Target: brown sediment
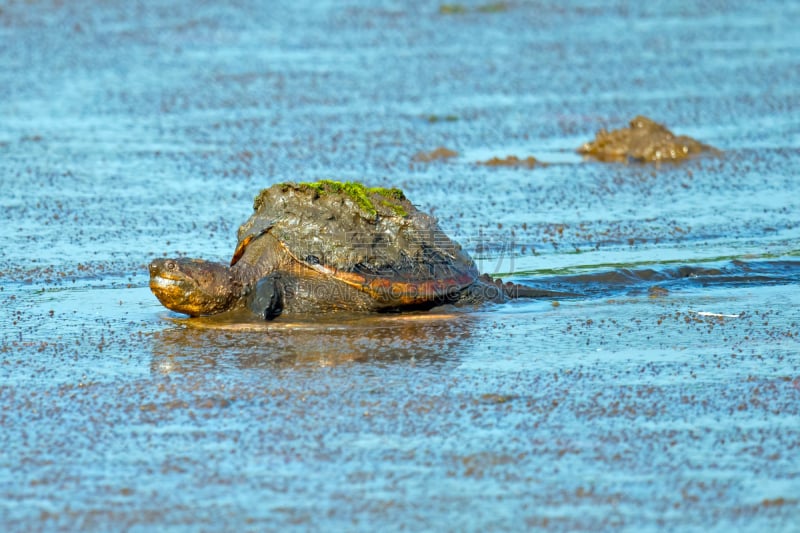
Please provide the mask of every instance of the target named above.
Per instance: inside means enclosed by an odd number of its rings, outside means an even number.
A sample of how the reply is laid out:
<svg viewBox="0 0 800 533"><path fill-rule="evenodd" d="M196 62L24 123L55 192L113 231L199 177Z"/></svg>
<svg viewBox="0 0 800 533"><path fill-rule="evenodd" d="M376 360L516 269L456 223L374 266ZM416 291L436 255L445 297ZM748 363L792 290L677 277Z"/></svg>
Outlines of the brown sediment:
<svg viewBox="0 0 800 533"><path fill-rule="evenodd" d="M430 123L447 122L455 122L459 120L458 116L450 114L442 116L433 114L427 117L427 121Z"/></svg>
<svg viewBox="0 0 800 533"><path fill-rule="evenodd" d="M658 298L667 296L669 293L668 289L658 286L653 286L648 289L648 296L651 298Z"/></svg>
<svg viewBox="0 0 800 533"><path fill-rule="evenodd" d="M444 160L456 157L458 156L458 152L444 147L439 147L430 152L420 152L414 155L411 161L426 163L439 160Z"/></svg>
<svg viewBox="0 0 800 533"><path fill-rule="evenodd" d="M494 167L499 167L503 166L508 167L520 167L533 168L536 166L545 166L545 163L540 162L532 156L522 159L512 155L510 155L505 158L494 157L486 161L478 162L478 164Z"/></svg>
<svg viewBox="0 0 800 533"><path fill-rule="evenodd" d="M467 12L467 8L460 4L444 4L440 6L439 11L440 14L450 14L448 15L457 14L462 14Z"/></svg>
<svg viewBox="0 0 800 533"><path fill-rule="evenodd" d="M508 11L508 3L500 1L481 5L471 9L461 4L454 3L450 4L442 4L439 9L439 13L445 15L453 15L464 14L470 11L473 11L479 13L498 13Z"/></svg>
<svg viewBox="0 0 800 533"><path fill-rule="evenodd" d="M703 153L719 151L688 136L677 136L664 126L644 116L639 115L630 121L629 127L610 131L603 129L598 131L594 140L586 143L578 149L578 152L604 162L623 162L632 161L645 162L678 161Z"/></svg>
<svg viewBox="0 0 800 533"><path fill-rule="evenodd" d="M509 6L506 2L501 1L482 5L477 7L475 11L482 13L498 13L502 12L507 11Z"/></svg>

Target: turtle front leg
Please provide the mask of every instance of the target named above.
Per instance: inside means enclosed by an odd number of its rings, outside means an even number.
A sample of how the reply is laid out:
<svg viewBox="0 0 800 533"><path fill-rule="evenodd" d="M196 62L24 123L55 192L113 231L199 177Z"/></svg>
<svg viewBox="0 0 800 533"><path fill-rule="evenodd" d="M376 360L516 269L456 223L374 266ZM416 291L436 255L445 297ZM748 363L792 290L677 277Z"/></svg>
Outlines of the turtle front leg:
<svg viewBox="0 0 800 533"><path fill-rule="evenodd" d="M284 286L281 280L281 275L276 273L265 277L259 280L248 295L247 300L247 306L253 312L266 320L270 321L278 317L283 312L284 306Z"/></svg>

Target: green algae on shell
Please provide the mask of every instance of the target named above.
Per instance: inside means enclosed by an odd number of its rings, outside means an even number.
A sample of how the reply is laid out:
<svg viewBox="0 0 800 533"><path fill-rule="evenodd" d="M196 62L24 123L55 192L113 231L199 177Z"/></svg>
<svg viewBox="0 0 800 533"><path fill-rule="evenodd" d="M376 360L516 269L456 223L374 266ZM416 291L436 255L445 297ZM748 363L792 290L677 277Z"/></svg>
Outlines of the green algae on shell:
<svg viewBox="0 0 800 533"><path fill-rule="evenodd" d="M371 217L375 217L379 213L374 201L389 209L397 216L404 217L409 213L401 203L407 200L403 191L398 188L368 187L358 182L343 182L332 180L321 180L314 182L290 183L289 182L278 185L284 193L291 188L302 191L314 191L317 196L334 195L343 195L350 198L359 208ZM270 190L269 188L261 191L254 200L254 210L258 211L263 204Z"/></svg>
<svg viewBox="0 0 800 533"><path fill-rule="evenodd" d="M429 123L434 124L440 122L455 122L459 120L458 116L451 114L446 115L442 116L440 115L432 114L427 116L427 120Z"/></svg>

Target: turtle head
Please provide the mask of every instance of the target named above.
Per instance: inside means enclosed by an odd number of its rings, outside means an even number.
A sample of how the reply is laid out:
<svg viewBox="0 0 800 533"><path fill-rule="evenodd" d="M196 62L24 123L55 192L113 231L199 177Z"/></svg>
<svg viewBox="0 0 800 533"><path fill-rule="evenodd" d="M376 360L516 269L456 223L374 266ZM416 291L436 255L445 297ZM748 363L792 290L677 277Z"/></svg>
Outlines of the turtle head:
<svg viewBox="0 0 800 533"><path fill-rule="evenodd" d="M193 316L215 314L230 309L239 293L230 269L225 264L195 259L180 258L176 259L156 259L149 264L150 281L148 286L162 304L171 310Z"/></svg>

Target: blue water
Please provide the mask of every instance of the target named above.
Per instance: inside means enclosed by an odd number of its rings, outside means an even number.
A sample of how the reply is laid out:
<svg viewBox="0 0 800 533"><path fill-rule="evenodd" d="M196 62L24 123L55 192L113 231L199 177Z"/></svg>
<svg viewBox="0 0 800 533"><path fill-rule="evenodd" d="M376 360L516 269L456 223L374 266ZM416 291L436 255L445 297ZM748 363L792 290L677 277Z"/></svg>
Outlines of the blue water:
<svg viewBox="0 0 800 533"><path fill-rule="evenodd" d="M711 5L700 2L512 2L492 14L464 1L465 14L441 14L439 5L424 2L144 3L0 3L0 509L2 530L465 530L796 531L800 518L800 289L800 181L799 5L785 1ZM227 261L258 190L276 182L322 177L400 187L471 253L482 270L516 281L583 294L578 298L422 314L232 323L185 319L162 308L147 287L146 265L153 257L183 255ZM585 162L574 151L600 128L620 128L639 113L721 149L723 155L658 167ZM475 162L508 155L531 156L552 164L532 169L495 169ZM457 151L457 158L426 164L412 162L415 154L441 146Z"/></svg>

